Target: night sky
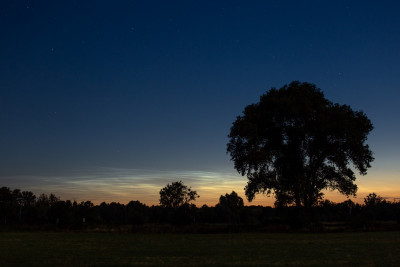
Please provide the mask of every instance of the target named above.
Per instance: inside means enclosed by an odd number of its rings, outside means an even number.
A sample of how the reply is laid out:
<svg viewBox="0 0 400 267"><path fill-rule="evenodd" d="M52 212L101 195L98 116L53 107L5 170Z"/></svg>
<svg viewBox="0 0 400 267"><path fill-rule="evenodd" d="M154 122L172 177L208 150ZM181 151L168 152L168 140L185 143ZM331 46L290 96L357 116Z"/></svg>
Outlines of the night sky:
<svg viewBox="0 0 400 267"><path fill-rule="evenodd" d="M39 193L53 193L62 199L116 202L126 203L131 200L138 200L149 205L158 203L159 190L168 183L181 180L200 194L197 204L216 205L220 195L235 190L242 198L247 179L236 172L226 152L227 137L232 123L248 104L257 102L260 96L272 87L280 88L294 80L316 84L332 102L349 105L356 110L363 110L375 126L368 140L375 157L367 176L358 176L358 202L372 191L389 199L400 198L400 43L400 1L93 1L32 1L4 0L0 5L0 185ZM272 206L273 199L260 195L251 203ZM330 200L343 201L337 193L326 192Z"/></svg>

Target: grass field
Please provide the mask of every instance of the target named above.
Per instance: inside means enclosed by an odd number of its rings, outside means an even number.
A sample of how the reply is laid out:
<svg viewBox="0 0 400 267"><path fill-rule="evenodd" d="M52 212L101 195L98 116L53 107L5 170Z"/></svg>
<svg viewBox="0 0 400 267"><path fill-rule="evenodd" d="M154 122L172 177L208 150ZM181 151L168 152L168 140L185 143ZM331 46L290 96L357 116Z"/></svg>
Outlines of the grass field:
<svg viewBox="0 0 400 267"><path fill-rule="evenodd" d="M128 265L139 266L143 265L196 266L236 266L279 265L336 266L340 265L395 266L400 265L400 232L340 233L315 234L299 233L255 233L217 234L133 234L99 233L22 232L24 233L0 233L0 266L123 266Z"/></svg>

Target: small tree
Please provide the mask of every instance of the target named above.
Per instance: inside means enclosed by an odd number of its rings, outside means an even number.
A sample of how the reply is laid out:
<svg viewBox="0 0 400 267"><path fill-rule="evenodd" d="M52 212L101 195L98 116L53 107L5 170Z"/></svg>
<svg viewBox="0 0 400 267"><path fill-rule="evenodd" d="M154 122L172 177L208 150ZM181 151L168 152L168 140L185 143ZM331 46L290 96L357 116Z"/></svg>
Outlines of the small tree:
<svg viewBox="0 0 400 267"><path fill-rule="evenodd" d="M368 222L370 223L374 221L379 220L384 218L387 212L387 203L385 199L375 193L370 193L365 199L364 197L365 209L365 217L367 224Z"/></svg>
<svg viewBox="0 0 400 267"><path fill-rule="evenodd" d="M169 208L177 208L184 205L188 204L192 201L195 201L199 196L196 191L192 190L191 187L188 187L181 181L177 182L173 182L172 184L168 184L160 190L160 198L159 203L160 201L161 206Z"/></svg>
<svg viewBox="0 0 400 267"><path fill-rule="evenodd" d="M244 204L243 199L234 191L233 190L231 194L225 194L225 196L221 195L218 203L217 206L223 207L232 210L238 210L242 208L243 208Z"/></svg>
<svg viewBox="0 0 400 267"><path fill-rule="evenodd" d="M129 223L136 225L143 224L148 221L148 207L144 204L139 201L130 201L126 206L127 218Z"/></svg>
<svg viewBox="0 0 400 267"><path fill-rule="evenodd" d="M231 194L225 194L225 196L221 195L219 201L219 202L216 207L220 211L221 215L225 217L224 219L228 220L231 223L237 223L239 222L240 212L244 205L243 199L234 191L233 190Z"/></svg>
<svg viewBox="0 0 400 267"><path fill-rule="evenodd" d="M370 193L365 199L364 197L364 202L366 207L368 208L372 207L374 208L386 202L383 198L375 193Z"/></svg>

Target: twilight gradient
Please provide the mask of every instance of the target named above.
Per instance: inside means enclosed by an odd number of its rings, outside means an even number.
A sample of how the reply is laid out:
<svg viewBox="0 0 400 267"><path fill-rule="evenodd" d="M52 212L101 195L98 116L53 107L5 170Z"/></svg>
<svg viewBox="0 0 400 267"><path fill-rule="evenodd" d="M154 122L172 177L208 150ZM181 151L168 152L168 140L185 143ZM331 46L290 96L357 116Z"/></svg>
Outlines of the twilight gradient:
<svg viewBox="0 0 400 267"><path fill-rule="evenodd" d="M169 182L181 180L199 193L198 205L217 203L220 195L234 190L243 197L246 178L237 174L226 152L227 137L231 124L247 105L258 101L259 96L272 87L280 87L294 80L312 82L322 89L328 99L365 112L375 127L368 141L376 158L367 176L358 177L358 202L372 191L391 200L400 197L400 140L400 64L400 18L398 14L400 3L396 1L306 1L79 1L46 1L9 0L0 2L0 185L41 193L54 193L63 199L124 202L139 200L147 204L157 204L159 190ZM251 204L272 205L274 200L260 195ZM325 192L328 199L341 202L345 198L334 192Z"/></svg>

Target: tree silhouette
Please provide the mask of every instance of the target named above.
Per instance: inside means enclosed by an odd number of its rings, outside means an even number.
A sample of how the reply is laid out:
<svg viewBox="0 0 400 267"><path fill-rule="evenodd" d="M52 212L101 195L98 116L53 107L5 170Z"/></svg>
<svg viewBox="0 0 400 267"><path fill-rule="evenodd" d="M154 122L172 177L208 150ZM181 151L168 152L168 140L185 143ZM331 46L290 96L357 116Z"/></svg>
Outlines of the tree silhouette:
<svg viewBox="0 0 400 267"><path fill-rule="evenodd" d="M386 202L382 197L373 192L368 195L364 199L365 206L368 208L369 207L375 207L381 204Z"/></svg>
<svg viewBox="0 0 400 267"><path fill-rule="evenodd" d="M183 205L188 204L192 201L195 201L199 196L196 191L194 191L189 187L188 187L181 181L177 182L173 182L172 184L169 184L160 190L160 197L159 201L161 205L161 206L169 208L177 208Z"/></svg>
<svg viewBox="0 0 400 267"><path fill-rule="evenodd" d="M139 201L130 201L126 206L127 214L127 218L129 223L136 225L145 223L148 220L147 215L147 211L148 207L144 204Z"/></svg>
<svg viewBox="0 0 400 267"><path fill-rule="evenodd" d="M0 215L1 221L0 223L5 224L7 224L10 219L12 218L13 204L13 195L11 190L7 187L1 187L0 190Z"/></svg>
<svg viewBox="0 0 400 267"><path fill-rule="evenodd" d="M225 194L225 196L221 195L219 199L219 203L216 205L223 207L225 207L231 210L234 210L242 208L244 205L243 199L234 191L233 190L231 194Z"/></svg>
<svg viewBox="0 0 400 267"><path fill-rule="evenodd" d="M234 191L233 190L231 194L225 194L225 196L221 195L219 201L219 202L216 207L220 212L222 216L226 217L225 219L229 221L231 223L235 223L239 222L239 216L240 210L244 207L244 203L242 198Z"/></svg>
<svg viewBox="0 0 400 267"><path fill-rule="evenodd" d="M49 219L48 214L49 209L56 203L61 200L53 194L48 195L41 193L37 199L36 204L36 212L37 220L41 222L41 223L45 223Z"/></svg>
<svg viewBox="0 0 400 267"><path fill-rule="evenodd" d="M325 98L323 92L312 84L295 81L278 89L273 88L261 97L259 103L248 105L245 109L242 116L238 116L230 131L227 151L230 155L236 170L243 175L247 175L248 183L245 189L247 197L250 201L254 199L256 193L275 194L276 206L284 206L292 204L308 207L315 205L323 195L321 190L326 189L336 190L345 195L355 195L357 187L354 182L356 178L354 173L350 166L354 166L364 176L373 160L372 153L366 143L368 133L373 129L372 123L362 111L354 111L347 105L334 104Z"/></svg>

